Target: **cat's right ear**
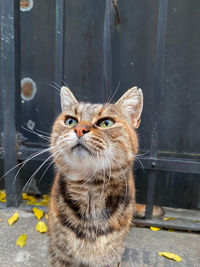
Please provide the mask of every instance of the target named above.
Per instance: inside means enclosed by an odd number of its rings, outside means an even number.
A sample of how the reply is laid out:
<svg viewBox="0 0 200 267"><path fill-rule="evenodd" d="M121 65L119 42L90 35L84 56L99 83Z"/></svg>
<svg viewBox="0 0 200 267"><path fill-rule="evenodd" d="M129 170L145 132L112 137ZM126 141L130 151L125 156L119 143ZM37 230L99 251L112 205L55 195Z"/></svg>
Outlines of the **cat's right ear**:
<svg viewBox="0 0 200 267"><path fill-rule="evenodd" d="M115 104L115 105L119 106L121 110L124 114L130 121L134 128L138 128L140 124L140 119L143 107L143 94L141 89L135 86L130 89L125 93L123 95Z"/></svg>
<svg viewBox="0 0 200 267"><path fill-rule="evenodd" d="M60 93L61 103L62 112L64 111L71 110L72 105L77 104L78 102L68 87L63 86L61 89Z"/></svg>

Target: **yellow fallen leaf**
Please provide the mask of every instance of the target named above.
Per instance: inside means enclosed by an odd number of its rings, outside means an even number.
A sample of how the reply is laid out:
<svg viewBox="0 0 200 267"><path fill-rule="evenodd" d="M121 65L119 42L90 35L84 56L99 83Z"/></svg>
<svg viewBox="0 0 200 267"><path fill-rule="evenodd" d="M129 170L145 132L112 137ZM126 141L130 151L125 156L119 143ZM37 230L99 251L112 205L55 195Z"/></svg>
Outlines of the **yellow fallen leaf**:
<svg viewBox="0 0 200 267"><path fill-rule="evenodd" d="M29 205L39 206L42 205L38 202L34 201L29 201L24 204Z"/></svg>
<svg viewBox="0 0 200 267"><path fill-rule="evenodd" d="M157 253L161 256L167 257L165 258L171 259L177 262L180 262L182 259L179 255L171 253L172 252L159 252Z"/></svg>
<svg viewBox="0 0 200 267"><path fill-rule="evenodd" d="M23 234L19 236L16 242L17 245L21 247L25 246L27 237L25 234Z"/></svg>
<svg viewBox="0 0 200 267"><path fill-rule="evenodd" d="M43 199L40 201L40 205L48 206L50 199L51 198L47 195L43 195Z"/></svg>
<svg viewBox="0 0 200 267"><path fill-rule="evenodd" d="M170 220L176 220L176 218L168 217L166 217L162 219L165 221Z"/></svg>
<svg viewBox="0 0 200 267"><path fill-rule="evenodd" d="M42 210L38 209L35 207L34 206L33 211L35 216L39 221L43 216L44 212Z"/></svg>
<svg viewBox="0 0 200 267"><path fill-rule="evenodd" d="M37 200L32 196L28 195L27 193L23 193L22 195L22 199L26 201L26 200L31 202L35 202Z"/></svg>
<svg viewBox="0 0 200 267"><path fill-rule="evenodd" d="M161 228L155 227L151 227L149 228L153 231L158 231L163 229Z"/></svg>
<svg viewBox="0 0 200 267"><path fill-rule="evenodd" d="M48 219L48 214L45 213L45 217L47 221Z"/></svg>
<svg viewBox="0 0 200 267"><path fill-rule="evenodd" d="M41 221L39 221L36 226L36 230L40 232L40 233L44 233L47 232L47 227L45 223Z"/></svg>
<svg viewBox="0 0 200 267"><path fill-rule="evenodd" d="M0 202L6 202L6 195L5 191L1 190L0 191Z"/></svg>
<svg viewBox="0 0 200 267"><path fill-rule="evenodd" d="M47 195L43 195L42 199L38 199L38 200L32 197L33 198L28 200L30 201L26 202L26 205L43 206L48 206L50 199L51 198Z"/></svg>
<svg viewBox="0 0 200 267"><path fill-rule="evenodd" d="M48 202L45 200L43 200L38 203L38 204L42 206L48 206Z"/></svg>
<svg viewBox="0 0 200 267"><path fill-rule="evenodd" d="M11 226L18 220L19 216L18 212L17 212L13 214L13 216L8 219L8 224Z"/></svg>
<svg viewBox="0 0 200 267"><path fill-rule="evenodd" d="M174 232L174 229L168 229L169 232Z"/></svg>
<svg viewBox="0 0 200 267"><path fill-rule="evenodd" d="M51 201L50 200L50 197L47 195L43 195L43 200L47 202Z"/></svg>

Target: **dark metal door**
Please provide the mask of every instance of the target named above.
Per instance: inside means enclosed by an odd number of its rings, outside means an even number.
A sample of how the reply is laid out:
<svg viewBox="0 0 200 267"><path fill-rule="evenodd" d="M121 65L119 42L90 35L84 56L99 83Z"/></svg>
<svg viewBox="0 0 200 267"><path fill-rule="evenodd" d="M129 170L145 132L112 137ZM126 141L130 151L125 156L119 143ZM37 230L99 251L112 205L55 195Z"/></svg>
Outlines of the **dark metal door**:
<svg viewBox="0 0 200 267"><path fill-rule="evenodd" d="M147 202L148 206L146 217L150 219L153 202L164 206L200 210L200 182L199 178L200 168L200 147L199 143L200 129L199 116L200 104L199 100L200 38L198 23L200 19L200 0L189 1L185 0L121 1L108 0L96 1L61 0L21 1L21 11L17 0L1 0L1 93L0 120L1 142L0 155L4 162L5 171L12 167L17 162L23 160L32 153L47 147L48 141L42 139L35 134L23 129L21 125L40 134L44 131L50 133L52 124L60 109L59 102L58 87L66 82L79 100L94 102L105 102L112 93L118 88L114 96L113 101L122 95L126 90L134 85L141 87L144 93L144 108L141 127L139 131L141 160L144 170L136 163L137 168L136 173L137 198L139 202ZM14 172L6 175L7 205L18 205L18 197L24 185L37 167L47 158L47 154L41 154L24 167L12 192L11 187ZM53 177L53 172L51 167L39 183L42 171L37 174L29 190L39 193L49 192ZM20 94L20 79L22 84ZM10 20L6 14L10 14ZM28 5L23 6L26 1Z"/></svg>

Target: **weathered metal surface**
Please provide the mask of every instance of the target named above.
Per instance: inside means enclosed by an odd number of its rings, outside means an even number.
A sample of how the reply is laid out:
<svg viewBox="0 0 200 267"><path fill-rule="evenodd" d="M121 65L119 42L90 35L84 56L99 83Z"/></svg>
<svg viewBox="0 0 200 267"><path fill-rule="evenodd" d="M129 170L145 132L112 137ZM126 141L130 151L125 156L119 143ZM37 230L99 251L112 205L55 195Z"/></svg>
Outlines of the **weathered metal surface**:
<svg viewBox="0 0 200 267"><path fill-rule="evenodd" d="M20 175L16 179L13 183L13 178L15 177L17 170L16 168L9 172L17 163L16 146L16 133L18 129L18 125L20 122L20 107L19 103L20 95L20 39L19 16L19 1L15 0L1 0L1 56L0 60L1 66L1 70L2 110L3 132L2 137L3 155L4 161L5 183L7 206L18 206L21 201L20 195L21 189Z"/></svg>
<svg viewBox="0 0 200 267"><path fill-rule="evenodd" d="M200 155L199 143L200 127L198 114L200 109L199 94L200 79L198 71L200 67L199 46L200 38L198 24L200 17L200 4L199 0L192 1L180 0L169 1L167 10L167 0L161 1L156 0L148 1L112 1L44 0L42 1L33 1L33 7L27 12L20 12L21 56L21 79L28 76L37 84L37 92L31 100L27 101L22 98L21 107L21 116L15 121L24 127L17 130L25 136L17 142L17 160L22 161L33 152L40 151L48 146L47 138L41 138L42 134L49 136L53 121L60 110L59 99L59 93L56 88L66 83L72 90L79 100L98 102L106 101L110 96L113 102L118 98L129 88L134 85L141 87L144 93L144 107L141 126L139 130L141 155L139 158L144 166L145 172L138 163L136 173L137 198L142 202L146 202L148 178L149 174L154 178L149 179L151 188L148 195L149 216L153 202L164 206L200 209L200 198L199 194L200 186L198 175L200 171L199 163ZM23 185L37 167L47 158L48 154L41 154L38 159L34 158L31 165L25 166L21 174L21 181ZM43 170L36 176L35 183L40 192L48 192L53 179L53 173L52 168L44 177L41 183L38 182ZM0 131L3 131L3 103L0 107ZM1 143L0 158L4 157ZM155 187L155 195L152 193Z"/></svg>
<svg viewBox="0 0 200 267"><path fill-rule="evenodd" d="M159 3L158 24L157 37L156 50L154 76L154 85L153 94L156 95L157 105L152 106L152 127L151 136L150 153L150 157L157 157L158 144L160 124L160 110L161 106L160 105L162 96L163 88L164 66L165 53L166 35L167 18L168 4L168 0L160 0ZM155 164L156 163L152 162L152 167L149 175L147 195L146 210L145 215L147 219L152 219L152 213L154 201L155 186L156 180Z"/></svg>
<svg viewBox="0 0 200 267"><path fill-rule="evenodd" d="M64 38L65 31L64 26L65 28L65 12L64 14L65 8L65 0L56 0L55 5L55 18L56 16L55 23L55 56L54 73L55 77L52 83L52 87L55 88L54 105L55 117L59 114L60 110L60 101L59 94L61 86L64 84L64 42L65 36Z"/></svg>
<svg viewBox="0 0 200 267"><path fill-rule="evenodd" d="M36 83L31 79L27 77L26 77L21 80L21 95L22 99L28 101L33 99L35 95L37 90L36 87Z"/></svg>

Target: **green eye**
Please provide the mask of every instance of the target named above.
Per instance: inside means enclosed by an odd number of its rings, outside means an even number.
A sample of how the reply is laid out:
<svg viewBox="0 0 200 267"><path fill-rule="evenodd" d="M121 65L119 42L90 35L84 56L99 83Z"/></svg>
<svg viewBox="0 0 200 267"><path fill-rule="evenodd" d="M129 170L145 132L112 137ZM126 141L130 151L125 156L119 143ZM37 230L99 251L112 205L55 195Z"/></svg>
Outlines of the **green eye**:
<svg viewBox="0 0 200 267"><path fill-rule="evenodd" d="M69 117L65 119L65 124L70 127L72 127L76 125L77 124L77 120L76 119L72 117Z"/></svg>
<svg viewBox="0 0 200 267"><path fill-rule="evenodd" d="M108 128L114 125L114 121L109 119L102 119L104 120L100 120L97 124L99 127L104 128Z"/></svg>

